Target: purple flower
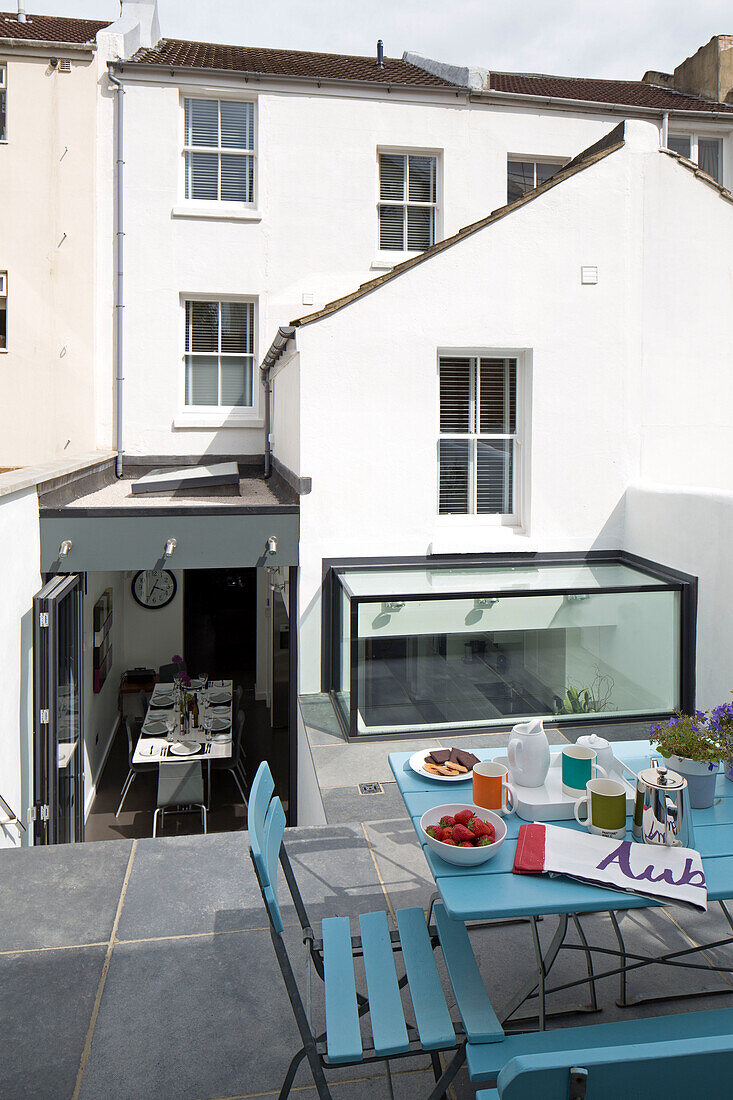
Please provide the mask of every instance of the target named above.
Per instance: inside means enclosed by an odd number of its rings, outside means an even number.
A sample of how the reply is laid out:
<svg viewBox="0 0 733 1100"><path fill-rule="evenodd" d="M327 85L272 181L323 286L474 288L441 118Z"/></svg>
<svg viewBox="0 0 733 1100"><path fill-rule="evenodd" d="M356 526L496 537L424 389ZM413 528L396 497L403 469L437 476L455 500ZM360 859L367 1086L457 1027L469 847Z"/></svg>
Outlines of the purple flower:
<svg viewBox="0 0 733 1100"><path fill-rule="evenodd" d="M191 679L189 675L184 672L180 674L178 678L181 684L186 687L190 687L191 683Z"/></svg>
<svg viewBox="0 0 733 1100"><path fill-rule="evenodd" d="M171 663L178 665L183 665L184 662L182 656L175 654L171 659Z"/></svg>

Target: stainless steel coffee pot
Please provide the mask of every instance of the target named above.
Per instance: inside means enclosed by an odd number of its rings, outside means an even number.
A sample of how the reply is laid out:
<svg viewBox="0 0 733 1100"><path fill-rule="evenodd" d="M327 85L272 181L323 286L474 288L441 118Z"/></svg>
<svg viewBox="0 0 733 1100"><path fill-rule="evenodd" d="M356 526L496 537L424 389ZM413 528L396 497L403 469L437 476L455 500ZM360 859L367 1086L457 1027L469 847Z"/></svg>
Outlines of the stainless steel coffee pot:
<svg viewBox="0 0 733 1100"><path fill-rule="evenodd" d="M694 835L687 779L652 759L650 768L638 773L633 829L634 839L647 843L677 847L694 847Z"/></svg>

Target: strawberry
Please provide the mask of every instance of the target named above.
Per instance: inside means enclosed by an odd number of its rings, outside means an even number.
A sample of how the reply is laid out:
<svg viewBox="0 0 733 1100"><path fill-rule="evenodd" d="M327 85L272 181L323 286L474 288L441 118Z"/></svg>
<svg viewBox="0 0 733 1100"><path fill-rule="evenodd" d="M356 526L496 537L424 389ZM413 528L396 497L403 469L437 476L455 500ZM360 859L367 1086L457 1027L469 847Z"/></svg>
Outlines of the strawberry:
<svg viewBox="0 0 733 1100"><path fill-rule="evenodd" d="M465 841L458 845L465 848L473 848L474 846L475 845L471 842Z"/></svg>
<svg viewBox="0 0 733 1100"><path fill-rule="evenodd" d="M442 831L442 835L440 839L445 840L452 839L453 835L453 827L447 825Z"/></svg>
<svg viewBox="0 0 733 1100"><path fill-rule="evenodd" d="M449 826L452 827L455 823L455 818L451 816L443 816L439 822L440 826L444 828Z"/></svg>
<svg viewBox="0 0 733 1100"><path fill-rule="evenodd" d="M473 830L474 836L478 838L486 836L494 838L494 826L486 822L479 818L476 817Z"/></svg>
<svg viewBox="0 0 733 1100"><path fill-rule="evenodd" d="M442 842L443 843L453 846L458 846L456 842L456 841L451 838L446 839L444 838Z"/></svg>
<svg viewBox="0 0 733 1100"><path fill-rule="evenodd" d="M438 841L442 840L443 831L439 825L431 825L426 828L426 833L434 839Z"/></svg>
<svg viewBox="0 0 733 1100"><path fill-rule="evenodd" d="M477 839L475 846L477 847L481 847L490 845L494 843L493 837L486 835L482 835Z"/></svg>
<svg viewBox="0 0 733 1100"><path fill-rule="evenodd" d="M454 819L455 823L460 824L465 826L471 819L474 815L472 810L468 809L464 809L455 814Z"/></svg>
<svg viewBox="0 0 733 1100"><path fill-rule="evenodd" d="M453 839L459 843L468 842L473 842L474 836L462 823L457 823L453 829Z"/></svg>

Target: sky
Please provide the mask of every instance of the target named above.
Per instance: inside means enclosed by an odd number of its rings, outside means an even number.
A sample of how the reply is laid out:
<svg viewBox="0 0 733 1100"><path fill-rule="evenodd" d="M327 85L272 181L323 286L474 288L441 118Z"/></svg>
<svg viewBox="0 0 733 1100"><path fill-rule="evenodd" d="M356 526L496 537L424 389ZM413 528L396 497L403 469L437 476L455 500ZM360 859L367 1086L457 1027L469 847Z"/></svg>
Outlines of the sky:
<svg viewBox="0 0 733 1100"><path fill-rule="evenodd" d="M670 71L715 34L733 33L733 9L721 0L544 0L309 0L270 0L265 5L247 0L158 0L163 36L237 44L372 55L378 38L384 39L385 55L399 57L406 50L457 64L477 65L498 71L538 72L572 76L592 76L621 79L640 79L647 69ZM25 0L26 11L49 15L71 15L84 18L114 19L119 12L119 0ZM16 0L0 0L0 8L12 8Z"/></svg>

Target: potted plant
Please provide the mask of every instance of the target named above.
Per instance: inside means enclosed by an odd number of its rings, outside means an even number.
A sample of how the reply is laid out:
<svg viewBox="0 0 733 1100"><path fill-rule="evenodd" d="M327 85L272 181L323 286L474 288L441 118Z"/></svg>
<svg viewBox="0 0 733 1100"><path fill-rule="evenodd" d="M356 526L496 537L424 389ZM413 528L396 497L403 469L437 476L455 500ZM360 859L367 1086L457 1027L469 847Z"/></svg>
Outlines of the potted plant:
<svg viewBox="0 0 733 1100"><path fill-rule="evenodd" d="M709 716L709 723L711 728L717 735L726 748L724 756L724 770L727 779L733 781L733 702L722 704L712 709Z"/></svg>
<svg viewBox="0 0 733 1100"><path fill-rule="evenodd" d="M650 740L667 761L670 768L685 777L688 783L691 808L707 808L713 806L716 779L721 761L729 750L705 713L700 711L693 716L679 714L674 716L664 725L651 726Z"/></svg>

